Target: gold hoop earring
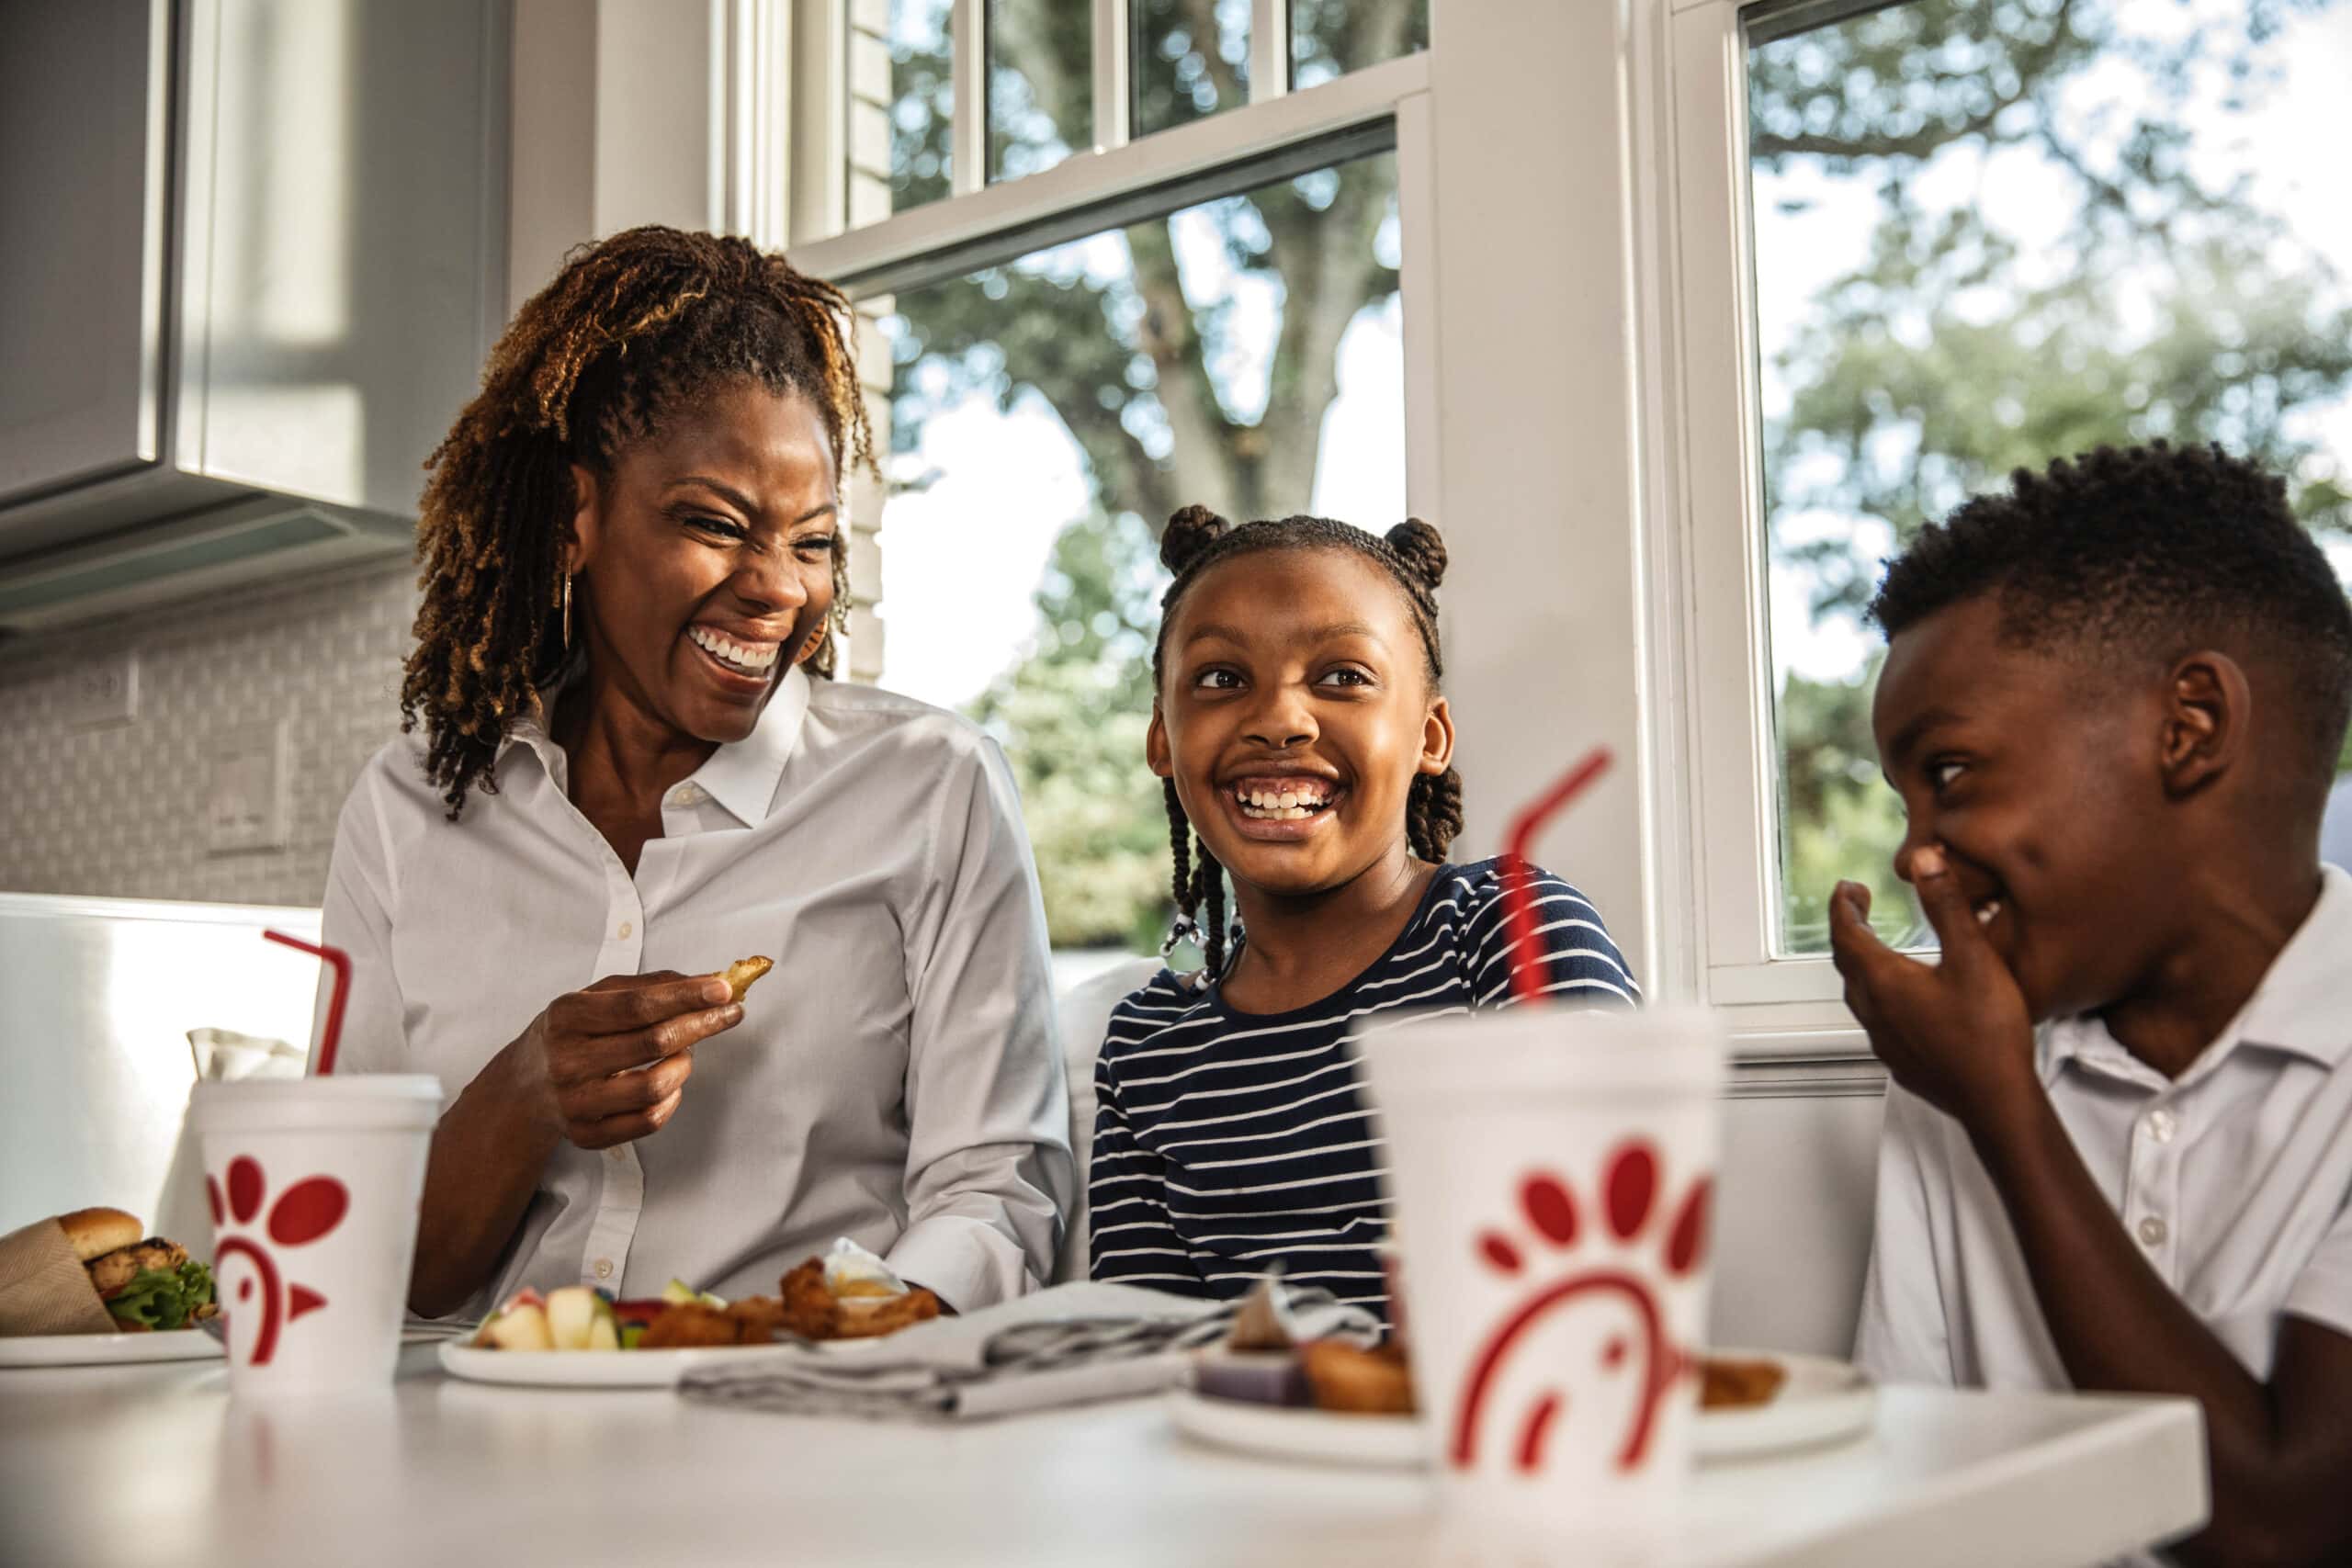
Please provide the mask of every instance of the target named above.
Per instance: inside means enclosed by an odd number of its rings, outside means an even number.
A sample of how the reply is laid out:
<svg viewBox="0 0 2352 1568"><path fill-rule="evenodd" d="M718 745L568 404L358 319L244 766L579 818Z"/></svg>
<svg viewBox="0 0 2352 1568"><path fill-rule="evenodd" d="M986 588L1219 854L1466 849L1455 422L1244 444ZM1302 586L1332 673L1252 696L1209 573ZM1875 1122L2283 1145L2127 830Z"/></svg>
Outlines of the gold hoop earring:
<svg viewBox="0 0 2352 1568"><path fill-rule="evenodd" d="M561 615L561 635L564 652L568 655L571 650L572 639L571 622L571 601L572 573L567 570L564 575L560 592L560 600Z"/></svg>

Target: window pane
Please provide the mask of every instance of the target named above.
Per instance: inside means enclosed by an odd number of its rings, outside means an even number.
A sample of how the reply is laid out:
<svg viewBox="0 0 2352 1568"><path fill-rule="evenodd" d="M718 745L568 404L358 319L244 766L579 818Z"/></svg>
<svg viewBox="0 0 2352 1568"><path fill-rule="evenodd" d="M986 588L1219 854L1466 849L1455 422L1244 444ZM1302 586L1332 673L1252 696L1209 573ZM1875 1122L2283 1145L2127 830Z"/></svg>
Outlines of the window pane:
<svg viewBox="0 0 2352 1568"><path fill-rule="evenodd" d="M1394 160L1383 154L1031 254L1009 265L897 297L882 324L894 351L888 502L881 520L884 684L974 716L1003 742L1021 784L1056 947L1152 950L1168 919L1169 829L1159 785L1142 761L1158 597L1157 532L1173 509L1199 501L1237 520L1311 511L1381 528L1404 516L1402 350Z"/></svg>
<svg viewBox="0 0 2352 1568"><path fill-rule="evenodd" d="M1132 69L1135 96L1133 129L1137 136L1170 128L1247 103L1249 85L1250 0L1132 0L1136 35Z"/></svg>
<svg viewBox="0 0 2352 1568"><path fill-rule="evenodd" d="M2344 569L2352 514L2352 220L2339 196L2352 127L2342 68L2352 53L2352 7L2147 0L1919 0L1781 38L1765 12L1750 26L1750 142L1770 600L1782 798L1781 950L1824 951L1826 894L1840 876L1871 884L1881 931L1922 943L1928 936L1888 863L1903 830L1899 802L1880 778L1867 712L1881 641L1860 619L1885 557L1973 491L2000 487L2008 472L2107 443L2215 440L2287 474L2295 503Z"/></svg>
<svg viewBox="0 0 2352 1568"><path fill-rule="evenodd" d="M1291 0L1293 85L1298 88L1311 87L1351 71L1429 48L1429 0Z"/></svg>
<svg viewBox="0 0 2352 1568"><path fill-rule="evenodd" d="M949 21L952 0L850 0L849 225L854 228L949 195L953 99Z"/></svg>
<svg viewBox="0 0 2352 1568"><path fill-rule="evenodd" d="M1092 141L1091 0L989 0L988 11L989 179L1014 178L1047 168Z"/></svg>

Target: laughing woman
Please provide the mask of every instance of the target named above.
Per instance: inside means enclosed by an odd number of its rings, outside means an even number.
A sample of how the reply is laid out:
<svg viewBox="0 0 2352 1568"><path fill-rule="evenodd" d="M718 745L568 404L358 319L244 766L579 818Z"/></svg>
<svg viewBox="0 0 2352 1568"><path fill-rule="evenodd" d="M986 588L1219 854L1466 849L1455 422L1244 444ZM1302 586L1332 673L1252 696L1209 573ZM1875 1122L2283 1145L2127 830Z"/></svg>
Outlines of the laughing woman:
<svg viewBox="0 0 2352 1568"><path fill-rule="evenodd" d="M1047 1277L1073 1180L1041 908L1011 776L990 742L953 715L831 678L846 599L842 468L872 458L839 293L740 240L644 227L583 250L514 321L433 465L419 530L424 596L401 696L405 732L365 770L343 810L325 901L324 937L354 956L344 1070L432 1072L446 1089L424 1192L410 1304L429 1316L473 1310L513 1289L578 1283L646 1295L673 1277L724 1294L773 1292L783 1269L846 1235L963 1311L1018 1293ZM777 974L737 1004L713 972L752 953L775 956Z"/></svg>

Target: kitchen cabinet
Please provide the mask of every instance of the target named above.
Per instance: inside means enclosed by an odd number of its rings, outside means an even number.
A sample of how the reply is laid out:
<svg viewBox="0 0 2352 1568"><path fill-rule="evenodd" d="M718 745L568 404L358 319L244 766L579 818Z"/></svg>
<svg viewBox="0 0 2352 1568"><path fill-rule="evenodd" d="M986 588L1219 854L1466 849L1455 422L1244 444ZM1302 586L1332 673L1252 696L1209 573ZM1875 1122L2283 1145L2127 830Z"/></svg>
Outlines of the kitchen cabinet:
<svg viewBox="0 0 2352 1568"><path fill-rule="evenodd" d="M468 397L504 317L509 13L503 0L0 0L0 580L15 571L85 581L91 544L205 509L264 517L256 497L290 497L302 513L390 539L413 513L423 462Z"/></svg>

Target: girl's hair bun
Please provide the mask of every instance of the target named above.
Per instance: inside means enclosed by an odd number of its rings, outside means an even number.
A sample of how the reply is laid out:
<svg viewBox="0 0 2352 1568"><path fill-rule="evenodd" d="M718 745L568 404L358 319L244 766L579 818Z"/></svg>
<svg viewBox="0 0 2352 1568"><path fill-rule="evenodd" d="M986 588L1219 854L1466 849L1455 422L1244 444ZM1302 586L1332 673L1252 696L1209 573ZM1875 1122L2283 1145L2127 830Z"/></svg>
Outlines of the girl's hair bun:
<svg viewBox="0 0 2352 1568"><path fill-rule="evenodd" d="M1229 529L1230 525L1209 508L1198 503L1185 506L1171 515L1162 535L1159 552L1160 561L1172 572L1181 573Z"/></svg>
<svg viewBox="0 0 2352 1568"><path fill-rule="evenodd" d="M1408 568L1432 591L1440 585L1448 564L1448 552L1436 527L1419 519L1409 517L1386 532L1385 541Z"/></svg>

